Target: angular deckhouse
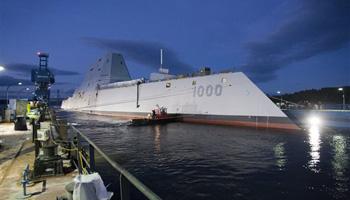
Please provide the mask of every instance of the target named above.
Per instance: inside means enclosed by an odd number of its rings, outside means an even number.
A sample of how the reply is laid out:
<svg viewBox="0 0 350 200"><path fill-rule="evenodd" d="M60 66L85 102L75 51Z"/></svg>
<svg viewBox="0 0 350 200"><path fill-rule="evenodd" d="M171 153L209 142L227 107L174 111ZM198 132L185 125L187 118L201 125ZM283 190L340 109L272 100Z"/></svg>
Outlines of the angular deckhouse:
<svg viewBox="0 0 350 200"><path fill-rule="evenodd" d="M87 112L91 113L120 116L124 116L129 118L144 117L148 115L152 110L158 107L166 107L168 114L180 114L185 122L192 122L225 125L248 126L260 128L270 128L292 130L300 129L251 81L242 72L233 72L213 74L207 73L191 77L179 77L169 74L167 69L161 68L159 73L152 73L149 80L141 79L131 79L126 65L122 55L115 53L109 53L90 68L86 75L85 79L79 88L77 88L72 97L70 97L62 103L62 109Z"/></svg>

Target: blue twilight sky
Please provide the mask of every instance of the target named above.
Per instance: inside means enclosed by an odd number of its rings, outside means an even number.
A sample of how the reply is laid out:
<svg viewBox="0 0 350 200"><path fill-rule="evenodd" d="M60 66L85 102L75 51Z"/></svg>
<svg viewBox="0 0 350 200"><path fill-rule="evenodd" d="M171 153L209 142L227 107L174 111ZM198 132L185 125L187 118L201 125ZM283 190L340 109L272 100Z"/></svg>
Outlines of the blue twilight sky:
<svg viewBox="0 0 350 200"><path fill-rule="evenodd" d="M193 72L203 66L209 66L214 71L233 69L244 72L265 92L272 93L278 90L285 92L321 87L350 85L350 0L292 0L288 1L278 0L247 0L243 1L227 0L214 1L198 0L141 0L137 1L105 0L96 1L80 0L0 0L0 65L6 66L6 71L0 72L0 85L5 85L30 78L29 71L38 61L36 51L44 51L50 53L49 66L55 69L57 83L54 87L63 90L69 90L79 85L87 68L108 51L120 52L124 55L131 74L134 78L142 76L148 77L149 73L159 68L159 48L165 48L165 63L173 73Z"/></svg>

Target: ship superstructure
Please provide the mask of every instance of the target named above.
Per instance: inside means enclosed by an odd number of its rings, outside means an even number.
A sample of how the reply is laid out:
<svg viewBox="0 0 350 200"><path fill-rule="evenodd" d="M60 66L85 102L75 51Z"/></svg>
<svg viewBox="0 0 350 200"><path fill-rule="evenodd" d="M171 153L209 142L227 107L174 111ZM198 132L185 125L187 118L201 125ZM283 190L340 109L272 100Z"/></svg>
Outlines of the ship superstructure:
<svg viewBox="0 0 350 200"><path fill-rule="evenodd" d="M158 107L166 107L168 114L175 114L183 116L183 121L188 122L228 125L251 126L261 128L274 128L292 130L299 129L260 89L241 72L232 72L212 74L207 68L195 76L181 77L169 74L168 70L163 68L157 73L152 73L149 80L142 78L132 80L122 55L115 53L109 53L104 57L99 59L97 63L92 66L87 73L85 79L80 87L76 89L72 97L70 97L61 104L63 109L99 114L121 116L131 118L147 116L152 110Z"/></svg>

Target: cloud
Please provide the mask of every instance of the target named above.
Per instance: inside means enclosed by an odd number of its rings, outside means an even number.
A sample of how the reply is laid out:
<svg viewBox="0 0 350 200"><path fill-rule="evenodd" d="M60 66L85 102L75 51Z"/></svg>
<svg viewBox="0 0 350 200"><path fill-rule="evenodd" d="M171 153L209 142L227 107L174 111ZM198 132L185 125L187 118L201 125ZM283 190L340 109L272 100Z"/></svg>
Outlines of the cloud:
<svg viewBox="0 0 350 200"><path fill-rule="evenodd" d="M309 0L305 1L301 1L301 8L296 16L288 20L277 30L262 41L247 43L248 55L248 60L242 69L250 75L255 81L264 82L272 80L276 78L276 71L293 63L300 61L325 53L337 50L342 48L349 44L350 38L350 1L346 0L326 0L322 1L316 0Z"/></svg>
<svg viewBox="0 0 350 200"><path fill-rule="evenodd" d="M32 69L35 69L39 67L36 65L20 63L10 63L5 65L6 67L6 71L7 71L20 74L23 75L23 74L27 75L30 74ZM79 73L77 72L72 71L64 70L53 68L49 66L50 71L54 73L54 75L70 76L75 75L79 75Z"/></svg>
<svg viewBox="0 0 350 200"><path fill-rule="evenodd" d="M7 76L3 75L5 76L0 76L0 87L3 86L14 85L18 85L19 82L21 82L23 86L30 86L30 85L34 86L34 83L27 79L16 78L11 76ZM68 85L72 83L66 82L56 82L52 85Z"/></svg>
<svg viewBox="0 0 350 200"><path fill-rule="evenodd" d="M18 85L19 82L23 83L21 84L24 85L33 85L33 84L30 80L24 79L15 78L10 76L0 76L0 86L7 86Z"/></svg>
<svg viewBox="0 0 350 200"><path fill-rule="evenodd" d="M192 67L188 64L181 60L173 50L159 43L153 42L142 41L128 40L105 39L90 37L83 37L83 41L90 45L104 49L112 51L118 51L133 61L140 64L144 65L148 67L157 68L160 66L160 49L164 49L164 66L169 67L176 73L180 73L192 71Z"/></svg>

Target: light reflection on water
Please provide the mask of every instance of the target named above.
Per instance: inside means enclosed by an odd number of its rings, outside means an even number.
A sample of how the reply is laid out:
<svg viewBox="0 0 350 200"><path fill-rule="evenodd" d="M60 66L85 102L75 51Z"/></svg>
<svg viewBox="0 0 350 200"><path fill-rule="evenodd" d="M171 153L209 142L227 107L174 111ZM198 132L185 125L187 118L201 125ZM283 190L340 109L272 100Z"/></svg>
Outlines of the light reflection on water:
<svg viewBox="0 0 350 200"><path fill-rule="evenodd" d="M284 148L285 143L281 142L282 143L278 143L274 148L274 152L276 160L276 167L277 165L278 169L282 170L286 169L283 167L285 167L287 160L285 153L285 146Z"/></svg>
<svg viewBox="0 0 350 200"><path fill-rule="evenodd" d="M346 151L347 145L346 138L342 135L334 135L332 138L331 146L333 147L333 155L332 164L334 175L334 177L336 181L336 190L341 193L345 193L345 192L349 191L349 181L349 177L350 176L346 175L346 170L348 170L349 164L349 156L347 152Z"/></svg>
<svg viewBox="0 0 350 200"><path fill-rule="evenodd" d="M309 162L308 163L309 168L313 171L315 172L319 172L320 169L319 169L318 165L320 161L320 148L321 144L320 133L320 127L317 125L312 125L309 129L309 142L311 150L310 151L310 156L311 158Z"/></svg>
<svg viewBox="0 0 350 200"><path fill-rule="evenodd" d="M299 134L288 134L277 132L219 126L174 123L166 125L135 127L129 127L121 124L116 126L117 119L109 120L108 118L96 116L83 117L79 114L69 116L69 119L80 124L79 128L101 147L113 159L121 164L164 199L306 199L349 199L350 171L349 161L350 157L350 129L343 131L331 131L324 127L319 126L311 127L306 132ZM104 164L100 162L101 172L107 183L113 182L113 172L108 170Z"/></svg>

